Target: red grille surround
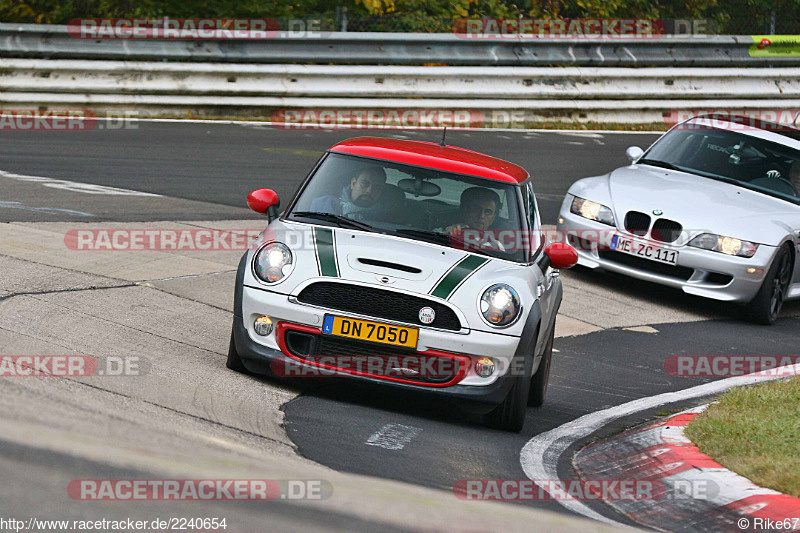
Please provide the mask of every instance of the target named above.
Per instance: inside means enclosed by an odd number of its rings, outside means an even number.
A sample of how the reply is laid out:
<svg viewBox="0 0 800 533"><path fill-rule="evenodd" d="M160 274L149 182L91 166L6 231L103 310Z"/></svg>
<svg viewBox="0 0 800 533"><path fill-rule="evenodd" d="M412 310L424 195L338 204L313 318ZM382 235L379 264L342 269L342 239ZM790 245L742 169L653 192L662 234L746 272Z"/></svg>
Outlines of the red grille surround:
<svg viewBox="0 0 800 533"><path fill-rule="evenodd" d="M295 331L318 336L322 335L321 329L314 327L282 321L277 323L276 336L278 344L283 354L292 359L301 363L322 369L364 377L369 377L389 381L428 387L440 388L452 386L460 382L467 376L472 365L472 360L470 356L436 350L427 350L423 352L412 351L402 352L406 356L420 356L436 358L445 358L458 363L458 371L453 378L443 382L428 382L417 379L409 379L366 372L348 368L343 368L314 361L293 353L288 347L286 341L286 332ZM375 347L375 354L366 354L378 357L386 357L378 355L384 345L373 343ZM316 356L324 356L328 354L308 354ZM387 349L392 349L392 345L386 345ZM397 358L403 355L396 355Z"/></svg>

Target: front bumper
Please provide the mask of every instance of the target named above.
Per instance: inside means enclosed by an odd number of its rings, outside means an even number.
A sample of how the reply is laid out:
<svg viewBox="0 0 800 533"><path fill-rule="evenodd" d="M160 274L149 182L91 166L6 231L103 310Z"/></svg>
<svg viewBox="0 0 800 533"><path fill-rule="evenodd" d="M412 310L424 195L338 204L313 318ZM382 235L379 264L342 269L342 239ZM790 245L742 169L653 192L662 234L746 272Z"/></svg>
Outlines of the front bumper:
<svg viewBox="0 0 800 533"><path fill-rule="evenodd" d="M453 385L441 386L394 381L365 375L337 374L348 378L424 394L433 394L441 398L455 400L460 406L477 413L486 413L504 400L513 383L508 368L522 368L524 358L536 352L536 328L541 318L541 308L537 305L528 312L526 323L533 326L525 328L522 337L471 330L466 333L419 328L418 352L445 352L469 357L473 362L469 364L468 374ZM253 323L258 316L269 315L277 325L281 323L320 330L326 310L298 303L286 295L258 288L242 286L237 281L233 330L236 349L245 367L252 373L274 375L274 368L298 367L297 357L290 357L277 327L268 337L255 334ZM497 369L491 378L482 378L474 372L474 359L488 355L496 360ZM318 369L306 364L309 376L320 376ZM334 312L340 316L350 316L344 312ZM293 375L302 375L301 371Z"/></svg>
<svg viewBox="0 0 800 533"><path fill-rule="evenodd" d="M565 201L559 214L558 235L565 236L578 252L578 264L593 269L601 268L643 280L682 289L685 293L722 301L746 303L752 300L760 288L777 249L761 244L753 258L738 257L687 246L664 246L679 251L677 266L682 267L671 273L668 268L659 267L660 263L644 259L632 261L621 252L600 249L599 243L608 243L609 235L615 232L628 237L633 237L618 229L572 214L569 209L569 204ZM747 271L755 268L755 272Z"/></svg>
<svg viewBox="0 0 800 533"><path fill-rule="evenodd" d="M427 386L396 382L365 376L349 376L345 379L355 379L367 383L378 384L382 387L389 387L425 395L432 395L457 402L460 406L481 414L488 412L505 399L512 384L511 380L501 378L496 380L488 386L480 387L459 384L444 388L432 388ZM247 330L241 317L234 317L233 330L234 339L237 351L246 369L253 373L263 375L274 375L272 369L277 365L297 365L279 349L273 349L254 341ZM309 367L309 375L317 375L313 368Z"/></svg>

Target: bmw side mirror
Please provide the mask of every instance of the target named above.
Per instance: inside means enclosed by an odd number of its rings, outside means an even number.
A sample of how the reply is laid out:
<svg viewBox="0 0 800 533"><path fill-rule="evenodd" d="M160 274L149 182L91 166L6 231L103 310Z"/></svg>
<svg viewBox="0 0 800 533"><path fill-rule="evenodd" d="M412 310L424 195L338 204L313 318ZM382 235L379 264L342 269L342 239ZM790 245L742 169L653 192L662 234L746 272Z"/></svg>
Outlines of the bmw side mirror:
<svg viewBox="0 0 800 533"><path fill-rule="evenodd" d="M247 204L250 209L261 215L266 214L270 222L278 217L278 209L280 205L280 201L278 196L272 189L258 189L251 192L247 198Z"/></svg>
<svg viewBox="0 0 800 533"><path fill-rule="evenodd" d="M557 269L568 269L574 266L578 260L578 256L576 250L568 244L561 242L554 242L545 247L545 254L549 257L552 268Z"/></svg>
<svg viewBox="0 0 800 533"><path fill-rule="evenodd" d="M642 156L644 152L640 147L636 146L631 146L626 149L625 154L630 161L632 163Z"/></svg>

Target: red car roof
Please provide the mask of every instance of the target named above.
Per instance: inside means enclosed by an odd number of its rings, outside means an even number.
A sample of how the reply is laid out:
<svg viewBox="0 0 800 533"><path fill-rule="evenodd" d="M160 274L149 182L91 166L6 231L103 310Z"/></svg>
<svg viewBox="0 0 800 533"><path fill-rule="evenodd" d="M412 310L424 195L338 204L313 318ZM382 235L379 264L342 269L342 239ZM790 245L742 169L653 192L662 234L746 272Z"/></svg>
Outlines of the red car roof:
<svg viewBox="0 0 800 533"><path fill-rule="evenodd" d="M510 162L465 149L428 142L371 137L359 137L346 140L331 147L330 151L386 160L445 171L477 176L510 183L522 183L530 176L525 169Z"/></svg>

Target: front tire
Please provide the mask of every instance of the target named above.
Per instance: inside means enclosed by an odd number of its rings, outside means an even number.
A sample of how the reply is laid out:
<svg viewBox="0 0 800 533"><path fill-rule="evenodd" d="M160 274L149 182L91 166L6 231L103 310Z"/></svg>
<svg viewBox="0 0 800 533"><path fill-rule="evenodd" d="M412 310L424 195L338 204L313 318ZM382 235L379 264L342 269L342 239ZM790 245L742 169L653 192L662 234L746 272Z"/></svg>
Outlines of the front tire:
<svg viewBox="0 0 800 533"><path fill-rule="evenodd" d="M512 432L518 432L522 430L524 424L532 380L530 376L533 359L533 354L525 358L522 375L510 376L503 379L513 379L513 384L505 399L494 409L483 417L483 421L486 426L496 429ZM534 341L538 338L538 328L533 337ZM508 372L514 372L514 365Z"/></svg>
<svg viewBox="0 0 800 533"><path fill-rule="evenodd" d="M764 325L771 325L778 317L791 280L792 268L792 251L788 245L784 245L778 252L772 263L759 291L753 299L744 307L744 315L747 320Z"/></svg>
<svg viewBox="0 0 800 533"><path fill-rule="evenodd" d="M236 348L233 331L232 329L230 338L229 349L226 364L227 368L238 372L247 374L248 372L244 366Z"/></svg>
<svg viewBox="0 0 800 533"><path fill-rule="evenodd" d="M555 324L553 324L553 328L536 373L531 379L531 383L528 401L528 406L539 407L543 405L548 384L552 357L552 353L554 340Z"/></svg>
<svg viewBox="0 0 800 533"><path fill-rule="evenodd" d="M514 382L508 394L502 403L497 406L494 410L484 416L483 420L485 425L491 428L512 432L517 432L521 431L524 425L527 403L531 380L524 375L514 377Z"/></svg>

